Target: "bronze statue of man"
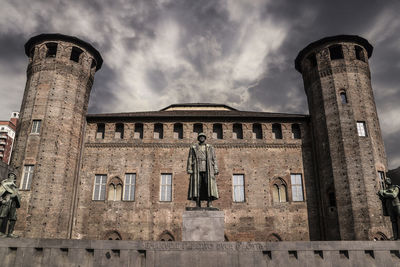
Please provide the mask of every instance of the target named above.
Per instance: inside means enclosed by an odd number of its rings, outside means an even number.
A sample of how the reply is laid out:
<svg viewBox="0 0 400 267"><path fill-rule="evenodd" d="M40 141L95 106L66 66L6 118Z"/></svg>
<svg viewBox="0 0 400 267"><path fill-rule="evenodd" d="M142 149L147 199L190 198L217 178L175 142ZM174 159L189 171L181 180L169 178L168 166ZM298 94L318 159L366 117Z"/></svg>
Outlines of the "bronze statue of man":
<svg viewBox="0 0 400 267"><path fill-rule="evenodd" d="M196 201L196 206L201 208L201 201L207 201L207 207L212 207L212 201L219 198L216 180L216 176L218 173L218 168L214 148L210 144L206 144L206 136L203 132L198 135L198 143L191 145L189 152L187 166L187 172L190 176L188 199Z"/></svg>
<svg viewBox="0 0 400 267"><path fill-rule="evenodd" d="M0 186L0 226L1 228L0 233L0 237L6 236L5 232L7 227L7 222L9 223L8 226L7 237L15 238L19 237L13 234L15 224L17 219L16 210L18 208L20 208L20 196L17 187L15 183L16 179L16 175L13 173L9 173L7 179L1 181Z"/></svg>
<svg viewBox="0 0 400 267"><path fill-rule="evenodd" d="M399 186L392 184L391 180L388 176L385 180L386 188L382 189L377 193L382 202L383 207L385 216L389 216L392 224L393 236L394 241L399 239L399 225L400 213Z"/></svg>

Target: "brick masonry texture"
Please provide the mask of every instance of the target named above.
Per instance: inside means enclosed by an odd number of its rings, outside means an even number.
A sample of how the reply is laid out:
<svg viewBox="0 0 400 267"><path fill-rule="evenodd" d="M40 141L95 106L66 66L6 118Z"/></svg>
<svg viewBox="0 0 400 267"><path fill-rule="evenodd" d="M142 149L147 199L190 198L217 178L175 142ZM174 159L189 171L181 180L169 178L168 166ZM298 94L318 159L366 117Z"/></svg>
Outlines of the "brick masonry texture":
<svg viewBox="0 0 400 267"><path fill-rule="evenodd" d="M99 57L90 45L71 37L64 36L58 40L44 36L30 45L34 52L30 59L27 72L28 77L21 109L16 148L12 161L13 166L35 165L31 189L22 192L22 202L16 231L25 237L91 239L156 240L167 234L177 241L182 240L182 215L186 207L195 205L187 197L189 177L186 171L186 163L190 144L197 142L193 130L194 124L201 123L208 142L215 147L220 173L217 177L220 199L213 202L214 206L225 212L225 239L231 241L327 240L365 240L391 236L388 220L383 218L379 200L375 194L379 188L378 171L387 171L387 163L371 88L368 63L354 58L354 45L365 46L359 39L337 39L318 43L304 52L296 62L296 68L301 67L311 115L297 115L232 111L209 113L196 106L189 111L164 110L160 112L95 115L86 115L89 96L96 68L91 62ZM135 201L107 201L110 181L119 181L123 184L126 173L136 173ZM172 174L172 202L160 202L160 176L164 173ZM244 174L245 201L240 203L233 202L233 174ZM107 175L106 200L93 200L95 175ZM293 201L292 193L291 174L302 174L304 201ZM287 202L273 201L273 188L276 183L286 184ZM344 59L330 60L328 47L333 44L342 44ZM59 44L56 56L48 59L46 44L51 41ZM366 121L367 137L358 137L356 121ZM213 126L217 123L222 125L223 139L212 139ZM32 123L36 119L42 120L41 134L30 134ZM83 50L78 62L70 61L72 46ZM183 127L183 139L174 138L174 123L181 123ZM282 126L282 139L275 139L272 132L274 122ZM233 126L238 123L242 125L243 139L234 139ZM154 139L155 123L163 124L163 139ZM124 123L123 139L115 137L116 123ZM262 139L253 138L254 123L261 125ZM292 124L300 125L301 139L293 139ZM136 123L143 124L143 138L134 137ZM104 138L97 138L96 134L99 122L105 125ZM341 89L347 93L348 104L341 104L340 96ZM314 52L317 66L312 67L306 60ZM334 205L329 197L333 193ZM23 176L20 172L18 184ZM366 60L368 54L363 50Z"/></svg>

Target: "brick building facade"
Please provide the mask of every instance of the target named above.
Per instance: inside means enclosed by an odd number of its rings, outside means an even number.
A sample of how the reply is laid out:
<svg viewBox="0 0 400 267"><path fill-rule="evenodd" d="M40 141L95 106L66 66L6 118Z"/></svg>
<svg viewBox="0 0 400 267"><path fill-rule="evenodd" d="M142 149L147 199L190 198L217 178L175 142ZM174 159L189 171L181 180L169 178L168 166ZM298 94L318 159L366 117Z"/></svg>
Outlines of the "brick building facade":
<svg viewBox="0 0 400 267"><path fill-rule="evenodd" d="M17 124L18 122L19 112L13 112L9 121L0 121L0 160L5 163L9 165L11 158L11 156L13 149L15 137Z"/></svg>
<svg viewBox="0 0 400 267"><path fill-rule="evenodd" d="M94 239L157 240L181 240L182 214L186 207L195 205L187 199L189 177L186 171L186 163L190 144L195 143L198 132L204 132L215 149L220 172L217 178L220 199L213 204L225 212L225 238L232 241L327 240L353 240L384 239L391 235L387 219L383 218L379 200L376 195L387 168L386 158L370 82L368 61L373 47L363 38L356 36L338 36L322 39L309 45L300 52L296 60L296 69L302 73L309 105L310 115L242 111L220 104L175 104L158 111L109 114L86 114L89 96L95 73L101 67L102 59L98 51L89 44L76 38L59 34L43 34L30 39L24 47L29 60L26 86L18 129L16 150L12 162L22 170L18 179L23 201L16 230L27 237Z"/></svg>

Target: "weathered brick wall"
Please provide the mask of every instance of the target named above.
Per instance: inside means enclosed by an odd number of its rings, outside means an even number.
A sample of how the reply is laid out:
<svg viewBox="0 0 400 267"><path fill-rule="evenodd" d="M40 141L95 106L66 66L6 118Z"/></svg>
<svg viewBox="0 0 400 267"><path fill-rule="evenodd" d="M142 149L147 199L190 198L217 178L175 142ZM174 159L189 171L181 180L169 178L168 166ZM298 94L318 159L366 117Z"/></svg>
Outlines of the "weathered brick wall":
<svg viewBox="0 0 400 267"><path fill-rule="evenodd" d="M140 240L159 240L160 235L165 231L172 233L176 240L181 240L182 214L186 206L193 206L194 202L188 201L187 196L189 177L186 173L186 164L190 144L196 140L192 136L193 122L184 122L184 140L173 139L173 121L164 122L164 140L153 139L153 122L144 123L144 140L133 139L134 121L125 122L124 140L114 139L115 122L106 123L105 139L95 139L97 124L92 122L87 125L85 143L80 174L79 199L72 238L99 239L104 238L109 231L115 230L119 232L123 239ZM254 240L259 241L273 239L272 234L277 234L284 240L309 240L311 234L314 239L320 238L313 176L310 135L307 120L297 121L301 126L303 139L293 139L290 122L282 122L283 140L273 140L271 132L272 122L262 122L264 139L258 140L252 138L252 123L243 123L243 140L232 139L232 122L223 122L224 140L208 139L208 143L215 145L220 173L217 177L220 199L214 202L214 206L225 211L226 237L230 240ZM95 174L107 174L108 182L115 177L120 177L123 181L125 173L137 173L135 202L119 201L92 201ZM305 202L292 202L290 173L301 173L305 182ZM159 202L160 173L172 173L173 179L172 202ZM245 203L234 203L232 199L232 174L245 174ZM288 203L273 203L271 189L274 179L280 177L287 183ZM210 138L213 123L203 123L204 130Z"/></svg>
<svg viewBox="0 0 400 267"><path fill-rule="evenodd" d="M356 42L330 40L309 51L305 58L314 53L317 61L317 67L310 67L309 62L303 61L303 75L305 87L307 93L315 140L316 153L319 157L318 164L320 191L322 198L322 213L325 226L327 239L357 240L362 239L370 239L379 232L389 235L390 229L387 218L385 220L382 215L381 203L376 193L379 189L379 182L378 171L387 171L387 163L371 86L367 52L363 48L362 52L366 62L356 59L355 46L363 46ZM329 46L340 43L343 53L343 59L330 60ZM367 137L358 137L356 121L365 121L367 129ZM329 205L328 192L333 188L336 196L337 208ZM346 92L348 103L341 103L340 92Z"/></svg>
<svg viewBox="0 0 400 267"><path fill-rule="evenodd" d="M76 170L81 148L82 129L85 122L88 101L95 71L91 66L93 55L75 43L64 41L49 41L58 43L57 53L55 57L46 57L47 49L46 44L49 40L44 39L32 47L34 53L30 60L27 71L27 81L21 109L17 140L12 165L20 167L20 175L18 175L18 184L21 184L23 165L34 165L34 178L29 191L21 191L22 199L22 205L19 211L19 217L16 228L17 232L22 230L25 237L47 237L68 238L68 231ZM73 47L79 47L83 50L79 63L70 60L71 51ZM39 134L31 134L32 120L41 120L41 129Z"/></svg>

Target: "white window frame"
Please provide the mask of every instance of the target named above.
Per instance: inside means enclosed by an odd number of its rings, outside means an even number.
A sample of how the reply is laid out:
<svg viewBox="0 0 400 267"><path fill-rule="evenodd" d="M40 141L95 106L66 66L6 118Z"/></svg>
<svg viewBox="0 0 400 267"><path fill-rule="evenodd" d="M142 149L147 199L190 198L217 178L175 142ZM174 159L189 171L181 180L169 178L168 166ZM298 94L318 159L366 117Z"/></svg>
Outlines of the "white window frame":
<svg viewBox="0 0 400 267"><path fill-rule="evenodd" d="M292 201L296 202L300 202L304 201L303 182L302 178L302 174L298 173L293 173L289 176L291 176L291 181L292 197Z"/></svg>
<svg viewBox="0 0 400 267"><path fill-rule="evenodd" d="M378 174L379 182L382 190L383 189L385 188L385 172L383 171L378 171Z"/></svg>
<svg viewBox="0 0 400 267"><path fill-rule="evenodd" d="M357 121L357 128L358 136L362 137L366 137L367 135L366 125L365 121Z"/></svg>
<svg viewBox="0 0 400 267"><path fill-rule="evenodd" d="M172 200L172 174L170 173L162 173L160 177L160 202L171 202Z"/></svg>
<svg viewBox="0 0 400 267"><path fill-rule="evenodd" d="M30 190L32 179L34 171L34 165L24 165L24 168L22 177L20 186L20 190Z"/></svg>
<svg viewBox="0 0 400 267"><path fill-rule="evenodd" d="M92 200L99 201L104 201L106 198L106 189L107 179L107 175L101 174L96 174L95 177L94 181L93 194ZM98 188L98 192L96 195L96 188ZM98 180L97 182L97 178L100 178L99 182ZM102 189L104 193L102 197Z"/></svg>
<svg viewBox="0 0 400 267"><path fill-rule="evenodd" d="M135 199L136 180L136 173L127 173L126 172L125 177L123 196L123 201L134 201Z"/></svg>
<svg viewBox="0 0 400 267"><path fill-rule="evenodd" d="M40 132L41 126L41 122L43 121L39 120L33 120L32 122L32 126L31 133L34 134L39 134Z"/></svg>
<svg viewBox="0 0 400 267"><path fill-rule="evenodd" d="M240 202L245 202L244 180L244 174L233 174L232 179L232 183L233 189L232 194L233 202L242 203Z"/></svg>

